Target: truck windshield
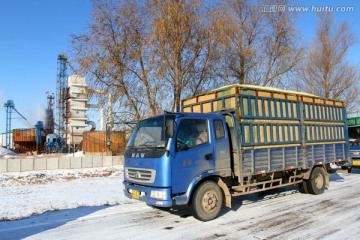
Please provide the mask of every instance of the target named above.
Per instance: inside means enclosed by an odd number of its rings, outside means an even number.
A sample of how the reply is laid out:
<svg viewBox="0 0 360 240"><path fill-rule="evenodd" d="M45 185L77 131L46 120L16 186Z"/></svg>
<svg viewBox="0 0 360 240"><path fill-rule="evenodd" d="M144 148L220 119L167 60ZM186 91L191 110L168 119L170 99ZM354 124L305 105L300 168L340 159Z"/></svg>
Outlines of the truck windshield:
<svg viewBox="0 0 360 240"><path fill-rule="evenodd" d="M166 143L165 135L164 130L164 116L160 116L151 118L140 121L135 127L128 143L127 148L142 148L140 147L147 148L164 148Z"/></svg>
<svg viewBox="0 0 360 240"><path fill-rule="evenodd" d="M360 126L349 126L348 128L349 134L349 138L350 146L354 146L355 145L359 146L360 144Z"/></svg>

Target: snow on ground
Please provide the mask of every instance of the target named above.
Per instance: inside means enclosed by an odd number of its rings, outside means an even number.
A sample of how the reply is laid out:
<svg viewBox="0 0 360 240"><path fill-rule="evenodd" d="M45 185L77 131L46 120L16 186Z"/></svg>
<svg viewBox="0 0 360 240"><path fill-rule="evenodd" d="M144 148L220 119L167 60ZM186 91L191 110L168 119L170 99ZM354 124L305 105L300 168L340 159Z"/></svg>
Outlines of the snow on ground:
<svg viewBox="0 0 360 240"><path fill-rule="evenodd" d="M123 178L121 174L123 170L123 166L114 166L116 167L69 170L40 171L17 173L12 173L0 174L0 180L1 184L0 191L0 220L14 220L54 210L69 209L85 206L93 206L112 205L127 202L122 193L121 182Z"/></svg>
<svg viewBox="0 0 360 240"><path fill-rule="evenodd" d="M78 169L60 170L45 170L39 171L19 172L11 172L0 174L0 187L12 187L21 185L38 184L45 184L59 182L63 182L72 180L80 178L97 177L119 176L123 170L123 166L116 166L112 167L106 167Z"/></svg>
<svg viewBox="0 0 360 240"><path fill-rule="evenodd" d="M24 186L15 182L8 175L0 181L7 181L7 186L0 187L0 219L13 221L0 221L0 239L112 239L165 239L311 239L359 239L360 233L360 187L360 169L354 169L352 173L336 173L330 175L330 185L323 195L300 194L295 187L286 187L277 190L243 196L233 199L231 209L224 208L217 219L207 222L202 222L195 219L190 215L188 210L180 208L165 211L149 207L144 203L127 199L123 196L121 183L123 179L123 166L117 166L118 170L106 177L84 177L76 170L47 173L48 177L55 180L48 183L33 183L29 179ZM96 172L101 173L107 170L102 169L86 169L91 173ZM68 175L77 177L71 181L57 175L68 176ZM14 179L22 176L14 174Z"/></svg>
<svg viewBox="0 0 360 240"><path fill-rule="evenodd" d="M0 158L8 158L12 157L17 156L17 154L13 152L12 151L2 147L0 147Z"/></svg>

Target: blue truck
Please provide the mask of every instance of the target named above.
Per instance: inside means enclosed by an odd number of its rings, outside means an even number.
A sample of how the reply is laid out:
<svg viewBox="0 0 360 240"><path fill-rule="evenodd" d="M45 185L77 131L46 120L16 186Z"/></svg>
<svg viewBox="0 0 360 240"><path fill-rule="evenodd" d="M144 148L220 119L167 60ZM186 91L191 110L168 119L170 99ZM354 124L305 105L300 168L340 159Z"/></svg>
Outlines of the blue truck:
<svg viewBox="0 0 360 240"><path fill-rule="evenodd" d="M208 221L217 217L223 206L230 207L232 197L244 195L297 184L301 193L321 194L329 183L329 173L333 172L332 164L345 168L350 167L346 113L344 102L322 98L302 92L286 91L274 88L235 84L223 87L195 97L182 100L182 111L178 113L167 113L139 121L135 126L128 142L124 156L124 176L123 187L124 193L128 198L140 200L151 206L162 208L169 208L179 205L185 205L189 207L194 217L202 221Z"/></svg>
<svg viewBox="0 0 360 240"><path fill-rule="evenodd" d="M350 153L352 161L352 166L355 167L360 167L360 117L350 117L352 118L348 118L348 127L349 137L350 149Z"/></svg>

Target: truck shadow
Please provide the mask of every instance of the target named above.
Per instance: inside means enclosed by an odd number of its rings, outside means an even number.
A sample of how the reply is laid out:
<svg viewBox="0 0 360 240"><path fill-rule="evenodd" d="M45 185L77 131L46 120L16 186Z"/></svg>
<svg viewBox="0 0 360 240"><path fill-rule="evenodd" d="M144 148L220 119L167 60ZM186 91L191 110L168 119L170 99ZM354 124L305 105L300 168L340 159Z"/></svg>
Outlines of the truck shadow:
<svg viewBox="0 0 360 240"><path fill-rule="evenodd" d="M340 181L340 182L344 181L344 177L342 176L349 176L355 174L360 174L360 168L356 167L357 168L353 167L352 168L351 174L350 172L349 174L347 170L338 170L336 173L330 174L330 182L333 181Z"/></svg>
<svg viewBox="0 0 360 240"><path fill-rule="evenodd" d="M261 192L233 198L232 201L232 208L223 207L219 215L219 217L226 214L230 211L234 211L238 210L241 206L269 200L275 198L279 198L293 194L298 193L298 187L294 186L289 186L291 187L287 187ZM186 218L192 216L191 211L187 206L176 206L172 208L161 209L173 214L174 214L182 218Z"/></svg>
<svg viewBox="0 0 360 240"><path fill-rule="evenodd" d="M329 175L330 181L330 182L334 181L335 182L340 182L344 181L344 179L341 175L336 172L337 173L333 173ZM348 174L347 172L346 170L346 174Z"/></svg>
<svg viewBox="0 0 360 240"><path fill-rule="evenodd" d="M265 191L251 194L242 196L236 197L232 199L232 207L231 209L227 208L223 208L219 216L221 216L225 214L230 211L236 211L242 206L256 203L270 200L271 199L280 198L294 194L301 194L297 186L286 186L288 187L284 187ZM344 181L344 177L341 176L343 175L336 173L334 173L329 175L330 185L332 181L340 182ZM360 169L353 169L352 173L345 173L348 174L356 173L358 174L360 173Z"/></svg>
<svg viewBox="0 0 360 240"><path fill-rule="evenodd" d="M352 170L350 174L360 174L360 167L352 167Z"/></svg>
<svg viewBox="0 0 360 240"><path fill-rule="evenodd" d="M258 203L259 202L267 201L271 199L280 198L288 196L294 194L303 194L299 192L299 191L297 186L289 186L280 188L251 194L232 198L232 208L228 208L224 207L223 208L218 216L222 216L226 214L230 211L236 211L241 208L241 206ZM161 210L164 210L170 213L178 216L182 218L186 218L192 215L190 209L186 206L176 206L172 208L164 208L166 209L161 208ZM340 174L336 173L330 174L330 185L332 181L336 182L340 182L344 181L344 177L342 177L342 174L356 174L360 174L360 168L353 169L352 173L345 172Z"/></svg>
<svg viewBox="0 0 360 240"><path fill-rule="evenodd" d="M185 205L178 205L180 206L175 206L171 208L161 208L161 210L163 210L172 214L179 216L181 218L186 218L192 216L192 214L190 208Z"/></svg>
<svg viewBox="0 0 360 240"><path fill-rule="evenodd" d="M273 199L285 197L294 194L300 194L297 186L289 186L280 188L277 189L269 190L261 192L251 194L237 197L233 198L232 203L232 207L231 209L227 208L224 208L221 213L221 215L225 214L230 211L236 211L242 206L256 203L266 201Z"/></svg>
<svg viewBox="0 0 360 240"><path fill-rule="evenodd" d="M112 206L95 206L93 207L82 207L74 209L63 210L59 211L50 211L45 213L30 217L12 221L0 221L0 239L4 240L7 239L22 239L48 230L53 229L82 217L107 208Z"/></svg>

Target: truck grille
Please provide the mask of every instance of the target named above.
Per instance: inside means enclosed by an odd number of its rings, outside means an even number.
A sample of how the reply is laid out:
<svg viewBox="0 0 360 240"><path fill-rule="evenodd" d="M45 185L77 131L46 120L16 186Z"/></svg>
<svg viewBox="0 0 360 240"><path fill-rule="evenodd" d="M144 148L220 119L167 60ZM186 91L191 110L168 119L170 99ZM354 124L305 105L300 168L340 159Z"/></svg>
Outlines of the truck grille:
<svg viewBox="0 0 360 240"><path fill-rule="evenodd" d="M153 183L155 178L156 172L155 170L149 169L131 168L126 168L125 171L127 179L129 179L137 182L148 183Z"/></svg>
<svg viewBox="0 0 360 240"><path fill-rule="evenodd" d="M354 158L360 158L360 151L358 150L350 150L351 157Z"/></svg>

